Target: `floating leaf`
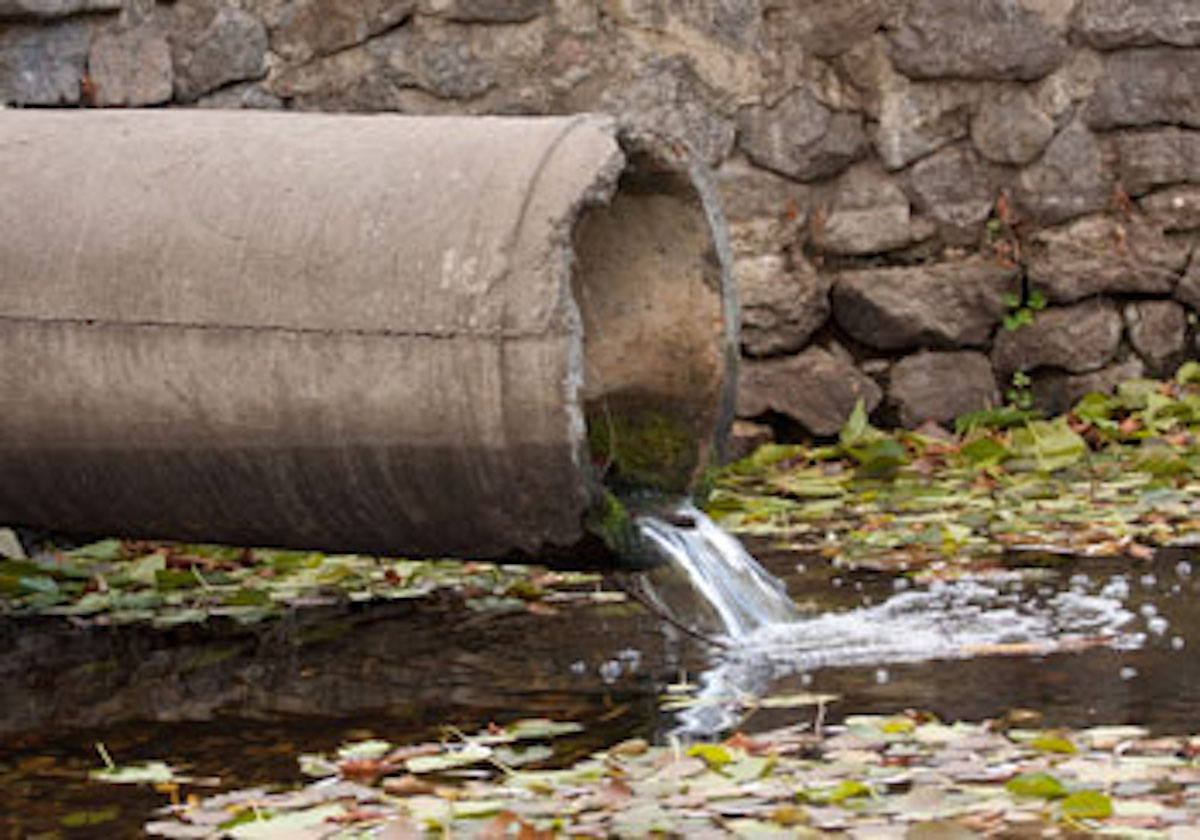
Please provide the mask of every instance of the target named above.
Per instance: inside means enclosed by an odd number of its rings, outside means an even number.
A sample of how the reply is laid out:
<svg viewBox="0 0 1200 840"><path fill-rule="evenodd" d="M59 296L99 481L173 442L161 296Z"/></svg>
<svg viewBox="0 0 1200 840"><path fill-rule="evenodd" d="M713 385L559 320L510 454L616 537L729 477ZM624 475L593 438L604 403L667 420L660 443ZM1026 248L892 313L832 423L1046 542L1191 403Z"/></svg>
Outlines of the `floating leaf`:
<svg viewBox="0 0 1200 840"><path fill-rule="evenodd" d="M486 760L492 756L492 749L486 745L470 743L460 749L432 756L420 756L409 759L405 762L406 769L411 773L417 774L439 772L472 765Z"/></svg>
<svg viewBox="0 0 1200 840"><path fill-rule="evenodd" d="M519 720L503 729L515 739L536 739L551 738L583 731L584 727L580 723L569 721L558 721L541 718Z"/></svg>
<svg viewBox="0 0 1200 840"><path fill-rule="evenodd" d="M1029 742L1030 746L1042 752L1065 754L1073 754L1077 752L1077 749L1073 743L1063 737L1050 735L1047 735L1036 738Z"/></svg>
<svg viewBox="0 0 1200 840"><path fill-rule="evenodd" d="M1059 815L1065 819L1102 819L1111 816L1113 812L1113 805L1111 800L1107 795L1095 790L1083 790L1068 795L1059 804Z"/></svg>
<svg viewBox="0 0 1200 840"><path fill-rule="evenodd" d="M1066 790L1062 783L1055 777L1046 773L1037 772L1018 775L1007 782L1005 788L1017 796L1036 797L1049 799L1062 797L1066 795Z"/></svg>
<svg viewBox="0 0 1200 840"><path fill-rule="evenodd" d="M733 757L725 747L717 744L695 744L687 750L687 756L701 758L711 769L718 770L733 761Z"/></svg>
<svg viewBox="0 0 1200 840"><path fill-rule="evenodd" d="M99 781L116 784L164 784L174 782L187 782L188 778L177 774L167 763L160 761L151 761L141 764L136 764L93 770L89 774L89 778Z"/></svg>

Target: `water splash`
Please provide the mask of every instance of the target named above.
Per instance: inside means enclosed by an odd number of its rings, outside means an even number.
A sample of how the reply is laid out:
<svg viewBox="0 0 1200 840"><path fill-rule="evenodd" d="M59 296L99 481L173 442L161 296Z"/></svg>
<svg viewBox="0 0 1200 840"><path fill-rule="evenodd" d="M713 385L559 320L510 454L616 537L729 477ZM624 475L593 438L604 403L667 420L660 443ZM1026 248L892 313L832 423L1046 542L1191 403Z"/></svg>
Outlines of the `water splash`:
<svg viewBox="0 0 1200 840"><path fill-rule="evenodd" d="M677 616L682 623L700 631L742 638L768 627L797 621L799 614L781 582L769 574L745 549L737 539L721 528L689 502L681 502L665 517L646 515L637 518L638 528L648 544L666 561L644 577L641 587L648 598L669 614Z"/></svg>
<svg viewBox="0 0 1200 840"><path fill-rule="evenodd" d="M699 678L701 688L696 705L677 714L677 734L709 736L737 724L740 700L767 693L773 683L790 675L831 668L870 667L1009 652L1046 653L1072 649L1072 643L1098 639L1115 648L1139 648L1143 634L1131 632L1129 625L1137 618L1125 603L1128 593L1104 589L1092 595L1080 586L1062 590L1027 584L1017 578L1009 583L966 580L934 583L927 588L901 590L880 604L804 617L789 598L783 585L760 565L738 541L689 503L681 503L663 516L643 515L636 520L643 536L664 561L642 577L641 590L648 599L682 625L704 632L725 635L732 643Z"/></svg>

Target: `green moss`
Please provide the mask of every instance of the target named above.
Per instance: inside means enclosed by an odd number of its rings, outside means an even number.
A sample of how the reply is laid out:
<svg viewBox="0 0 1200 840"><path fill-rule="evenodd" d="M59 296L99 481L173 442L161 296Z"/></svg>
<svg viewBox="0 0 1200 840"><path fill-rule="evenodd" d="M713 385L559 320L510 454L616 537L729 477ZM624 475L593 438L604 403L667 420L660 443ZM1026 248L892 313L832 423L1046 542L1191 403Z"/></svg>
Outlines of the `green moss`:
<svg viewBox="0 0 1200 840"><path fill-rule="evenodd" d="M586 518L585 525L588 531L600 538L609 549L619 556L634 562L642 555L642 541L638 530L627 508L615 494L606 489L597 503L593 505Z"/></svg>
<svg viewBox="0 0 1200 840"><path fill-rule="evenodd" d="M589 446L593 462L603 470L606 485L629 490L646 490L682 494L687 492L697 465L697 449L693 435L685 423L662 412L650 410L626 411L602 411L593 411L589 419Z"/></svg>

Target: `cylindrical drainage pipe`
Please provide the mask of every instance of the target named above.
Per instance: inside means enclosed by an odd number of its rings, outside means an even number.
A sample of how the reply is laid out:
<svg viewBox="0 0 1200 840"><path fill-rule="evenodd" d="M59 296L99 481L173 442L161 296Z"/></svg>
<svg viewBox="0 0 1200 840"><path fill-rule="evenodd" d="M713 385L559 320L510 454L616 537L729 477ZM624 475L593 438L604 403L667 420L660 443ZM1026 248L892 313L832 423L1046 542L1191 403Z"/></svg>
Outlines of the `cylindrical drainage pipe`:
<svg viewBox="0 0 1200 840"><path fill-rule="evenodd" d="M682 491L703 468L728 424L737 348L736 319L725 234L711 189L683 148L654 138L622 136L607 118L433 118L184 111L8 111L0 116L0 522L76 532L378 553L491 557L552 555L585 542L587 514L604 509L603 477Z"/></svg>

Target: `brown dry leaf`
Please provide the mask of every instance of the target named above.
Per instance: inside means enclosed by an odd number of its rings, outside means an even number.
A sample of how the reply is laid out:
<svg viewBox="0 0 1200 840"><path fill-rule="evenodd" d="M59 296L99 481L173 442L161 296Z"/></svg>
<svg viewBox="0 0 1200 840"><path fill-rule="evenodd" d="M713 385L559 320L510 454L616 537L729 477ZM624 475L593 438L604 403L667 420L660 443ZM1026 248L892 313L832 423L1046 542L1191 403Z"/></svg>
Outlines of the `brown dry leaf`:
<svg viewBox="0 0 1200 840"><path fill-rule="evenodd" d="M407 817L401 816L386 823L377 836L381 840L422 840L423 832L419 831Z"/></svg>
<svg viewBox="0 0 1200 840"><path fill-rule="evenodd" d="M407 774L402 776L383 779L382 787L386 793L396 796L410 796L431 794L435 792L435 786L411 774Z"/></svg>
<svg viewBox="0 0 1200 840"><path fill-rule="evenodd" d="M387 755L383 760L386 764L399 765L412 758L437 755L443 752L442 745L435 743L425 743L416 745L399 747Z"/></svg>

